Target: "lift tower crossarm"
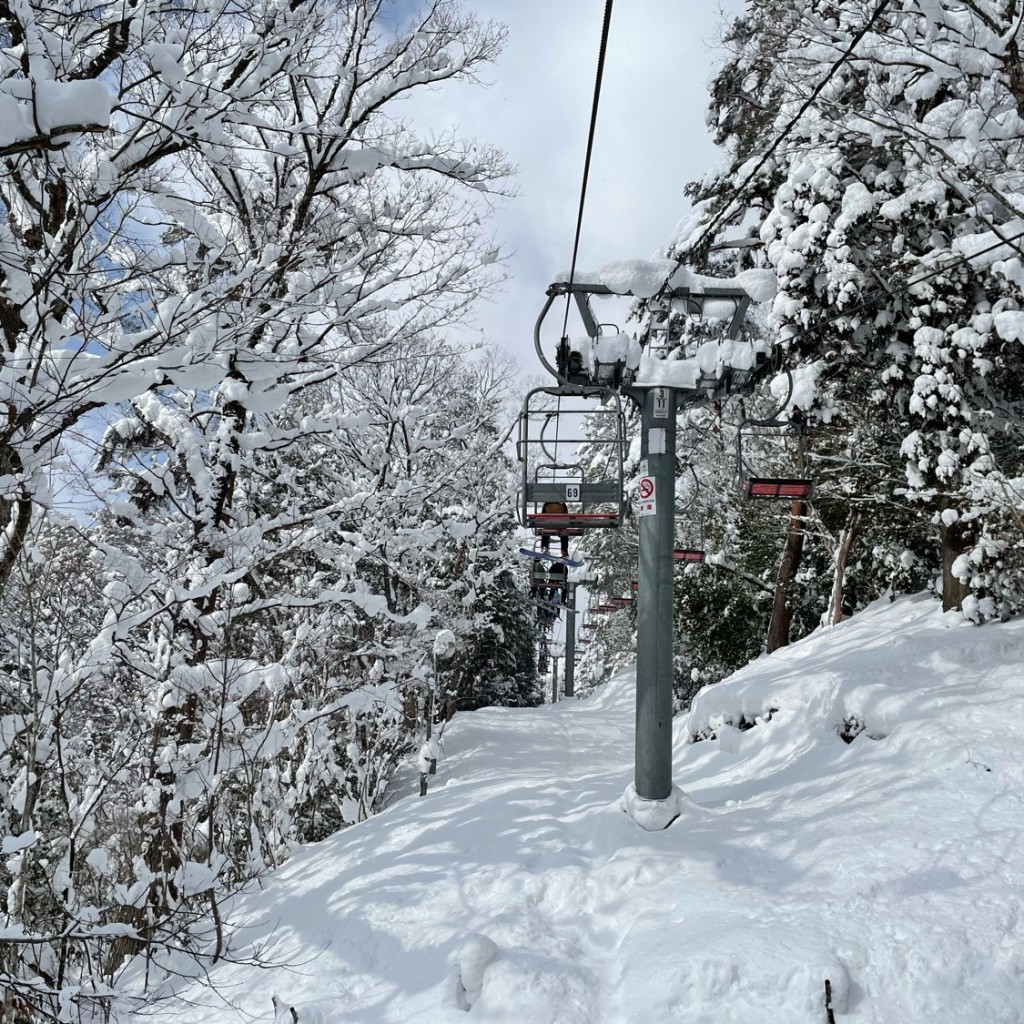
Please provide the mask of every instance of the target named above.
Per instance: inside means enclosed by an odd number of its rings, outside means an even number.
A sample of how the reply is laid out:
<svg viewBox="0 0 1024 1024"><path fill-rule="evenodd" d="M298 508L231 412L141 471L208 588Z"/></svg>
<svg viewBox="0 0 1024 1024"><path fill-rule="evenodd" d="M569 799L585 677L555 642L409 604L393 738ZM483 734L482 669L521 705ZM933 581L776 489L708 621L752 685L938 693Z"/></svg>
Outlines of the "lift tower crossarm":
<svg viewBox="0 0 1024 1024"><path fill-rule="evenodd" d="M545 356L541 336L541 327L554 301L561 296L570 296L574 299L588 338L595 339L600 336L600 325L590 306L590 296L616 296L651 299L669 303L683 302L694 312L703 312L705 302L728 302L734 307L727 331L728 338L737 338L752 297L745 287L723 280L722 284L702 283L696 287L689 285L664 286L652 294L645 292L641 294L630 288L615 288L605 283L585 281L556 281L549 286L546 293L547 299L537 320L534 333L535 348L542 365L565 387L580 387L567 379Z"/></svg>

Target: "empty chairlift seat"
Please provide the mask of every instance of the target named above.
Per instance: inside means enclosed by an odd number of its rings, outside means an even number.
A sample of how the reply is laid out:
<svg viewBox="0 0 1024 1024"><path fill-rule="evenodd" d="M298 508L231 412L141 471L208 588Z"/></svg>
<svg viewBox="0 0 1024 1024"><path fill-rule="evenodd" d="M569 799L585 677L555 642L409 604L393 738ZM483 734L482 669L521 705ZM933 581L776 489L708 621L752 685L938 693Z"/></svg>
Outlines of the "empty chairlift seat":
<svg viewBox="0 0 1024 1024"><path fill-rule="evenodd" d="M813 482L809 477L800 475L775 475L765 471L765 466L756 464L763 461L771 465L783 465L801 472L805 463L802 419L795 417L788 421L781 421L775 416L762 420L744 419L737 431L736 452L741 494L747 499L757 500L807 501L813 496Z"/></svg>
<svg viewBox="0 0 1024 1024"><path fill-rule="evenodd" d="M706 561L706 554L704 550L693 548L676 548L674 551L674 560L677 562L686 562L699 563Z"/></svg>
<svg viewBox="0 0 1024 1024"><path fill-rule="evenodd" d="M745 497L749 499L778 500L807 500L813 495L813 485L811 479L801 478L767 478L751 477L743 480L743 492Z"/></svg>
<svg viewBox="0 0 1024 1024"><path fill-rule="evenodd" d="M542 537L575 537L590 529L616 528L622 525L627 510L623 477L625 431L621 400L616 392L602 388L538 388L528 394L520 417L517 455L521 465L520 523Z"/></svg>

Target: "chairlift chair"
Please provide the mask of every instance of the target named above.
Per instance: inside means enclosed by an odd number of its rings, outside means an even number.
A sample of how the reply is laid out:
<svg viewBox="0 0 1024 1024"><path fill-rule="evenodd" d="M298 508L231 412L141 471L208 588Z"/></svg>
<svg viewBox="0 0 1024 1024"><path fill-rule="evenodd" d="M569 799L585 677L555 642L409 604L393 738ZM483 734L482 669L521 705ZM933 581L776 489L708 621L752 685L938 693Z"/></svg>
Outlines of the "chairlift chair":
<svg viewBox="0 0 1024 1024"><path fill-rule="evenodd" d="M697 563L703 563L706 559L706 553L703 549L689 548L676 548L673 553L674 562Z"/></svg>
<svg viewBox="0 0 1024 1024"><path fill-rule="evenodd" d="M530 583L531 593L545 603L554 603L556 592L560 597L563 608L568 595L568 581L564 566L556 564L548 565L539 562L531 568Z"/></svg>
<svg viewBox="0 0 1024 1024"><path fill-rule="evenodd" d="M694 485L690 500L682 509L676 513L674 526L677 540L673 555L675 562L701 563L706 560L704 541L704 523L703 514L698 511L698 503L701 487L699 478L693 466L689 463L685 463L683 468L689 470L692 475Z"/></svg>
<svg viewBox="0 0 1024 1024"><path fill-rule="evenodd" d="M809 477L800 475L782 476L759 473L751 464L751 448L754 443L780 447L789 452L790 460L800 474L804 466L803 421L798 410L788 421L778 418L789 403L793 387L790 374L790 391L786 399L772 416L763 419L745 418L739 425L736 436L736 459L741 493L747 499L764 500L807 501L813 496L813 482Z"/></svg>
<svg viewBox="0 0 1024 1024"><path fill-rule="evenodd" d="M706 561L706 552L704 546L704 539L703 522L698 520L698 526L696 531L689 525L691 520L677 517L676 522L677 535L683 533L685 540L681 543L677 541L677 545L674 549L673 556L675 562L700 563ZM692 539L691 535L695 532L699 533L699 540L696 545L685 542ZM685 523L684 528L680 530L680 522Z"/></svg>
<svg viewBox="0 0 1024 1024"><path fill-rule="evenodd" d="M550 668L548 651L546 645L542 645L538 657L538 673L542 675L546 675Z"/></svg>
<svg viewBox="0 0 1024 1024"><path fill-rule="evenodd" d="M743 494L747 499L786 500L807 500L811 498L813 493L813 484L809 479L801 478L758 478L752 477L745 480L743 487Z"/></svg>
<svg viewBox="0 0 1024 1024"><path fill-rule="evenodd" d="M627 512L624 484L625 425L621 399L616 392L606 388L561 388L536 388L527 395L519 421L517 455L522 467L519 522L542 538L578 536L588 530L621 527Z"/></svg>

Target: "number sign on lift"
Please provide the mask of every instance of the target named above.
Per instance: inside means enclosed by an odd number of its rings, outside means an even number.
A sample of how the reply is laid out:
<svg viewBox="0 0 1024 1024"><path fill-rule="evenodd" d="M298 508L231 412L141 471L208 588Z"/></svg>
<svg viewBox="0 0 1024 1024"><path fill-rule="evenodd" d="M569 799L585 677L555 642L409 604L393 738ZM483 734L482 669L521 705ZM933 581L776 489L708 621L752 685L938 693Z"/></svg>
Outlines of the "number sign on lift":
<svg viewBox="0 0 1024 1024"><path fill-rule="evenodd" d="M566 502L576 502L580 501L581 488L579 484L568 484L565 488L565 498Z"/></svg>
<svg viewBox="0 0 1024 1024"><path fill-rule="evenodd" d="M653 419L667 419L669 414L669 389L664 387L658 387L654 389L654 398Z"/></svg>

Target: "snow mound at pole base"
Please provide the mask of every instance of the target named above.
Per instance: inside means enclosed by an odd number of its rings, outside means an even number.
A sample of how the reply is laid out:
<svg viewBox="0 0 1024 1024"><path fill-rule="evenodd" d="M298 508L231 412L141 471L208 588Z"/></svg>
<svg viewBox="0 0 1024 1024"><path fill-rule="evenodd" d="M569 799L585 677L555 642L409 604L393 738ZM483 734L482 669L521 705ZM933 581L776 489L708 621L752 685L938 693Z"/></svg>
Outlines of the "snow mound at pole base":
<svg viewBox="0 0 1024 1024"><path fill-rule="evenodd" d="M637 825L647 831L658 831L666 828L679 817L686 797L678 787L673 787L672 792L668 798L661 800L654 800L641 797L634 784L630 783L623 794L622 801L622 808Z"/></svg>

